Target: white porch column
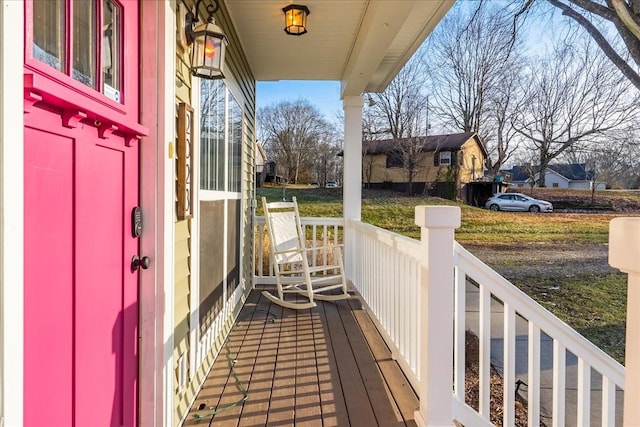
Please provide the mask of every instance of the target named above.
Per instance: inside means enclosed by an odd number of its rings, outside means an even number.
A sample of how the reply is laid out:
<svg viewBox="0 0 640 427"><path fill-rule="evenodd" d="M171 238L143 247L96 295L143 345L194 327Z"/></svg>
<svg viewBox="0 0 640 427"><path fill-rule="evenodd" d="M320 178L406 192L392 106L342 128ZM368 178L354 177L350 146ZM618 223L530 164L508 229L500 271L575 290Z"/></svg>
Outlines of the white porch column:
<svg viewBox="0 0 640 427"><path fill-rule="evenodd" d="M628 274L627 305L625 362L626 368L624 398L624 427L640 426L640 291L640 218L621 218L614 218L610 223L609 242L609 265Z"/></svg>
<svg viewBox="0 0 640 427"><path fill-rule="evenodd" d="M362 115L363 99L361 95L356 96L344 96L343 105L345 116L344 124L343 165L343 213L345 220L350 219L361 220L362 172ZM349 243L354 241L353 231L345 223L345 273L348 278L353 277L353 261L354 257L353 246Z"/></svg>
<svg viewBox="0 0 640 427"><path fill-rule="evenodd" d="M8 426L23 426L23 344L24 264L23 260L24 236L23 206L24 194L24 139L23 110L19 108L23 103L23 98L24 6L24 1L0 1L0 91L2 95L0 103L0 286L0 425Z"/></svg>
<svg viewBox="0 0 640 427"><path fill-rule="evenodd" d="M415 214L415 222L421 229L421 248L422 254L420 296L420 381L419 392L420 408L415 414L415 421L420 426L438 427L453 426L453 333L454 303L454 265L453 258L454 230L461 225L461 209L453 206L417 206Z"/></svg>

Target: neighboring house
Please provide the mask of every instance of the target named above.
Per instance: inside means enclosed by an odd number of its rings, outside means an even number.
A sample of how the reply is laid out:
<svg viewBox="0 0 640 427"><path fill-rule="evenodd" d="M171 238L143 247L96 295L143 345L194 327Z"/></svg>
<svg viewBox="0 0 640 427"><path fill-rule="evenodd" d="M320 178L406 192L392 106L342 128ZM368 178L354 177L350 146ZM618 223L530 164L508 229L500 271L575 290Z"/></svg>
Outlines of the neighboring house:
<svg viewBox="0 0 640 427"><path fill-rule="evenodd" d="M282 176L277 174L278 170L276 161L269 161L264 165L265 173L265 178L264 182L272 183L277 184L284 182Z"/></svg>
<svg viewBox="0 0 640 427"><path fill-rule="evenodd" d="M0 9L0 171L1 218L0 249L0 424L9 427L114 425L123 426L180 426L252 286L256 123L256 80L339 80L345 120L344 214L350 218L360 218L363 92L382 92L452 5L452 0L369 1L331 2L312 0L305 3L312 12L308 34L294 38L282 31L285 2L265 1L257 2L198 0L141 1L98 0L2 1ZM186 25L197 14L196 26L207 21L208 9L228 41L225 57L217 45L187 42ZM197 51L208 61L223 58L223 78L210 80L193 76L190 69ZM351 248L345 248L347 263L353 255Z"/></svg>
<svg viewBox="0 0 640 427"><path fill-rule="evenodd" d="M547 166L545 174L545 186L555 188L590 189L594 178L594 172L587 169L585 163L574 163L572 164L555 164ZM530 167L526 166L515 166L510 170L502 171L511 175L510 186L520 188L527 187L531 187L532 180L531 176L533 173L535 182L539 182L540 170L539 166ZM606 189L606 183L602 182L596 182L596 190Z"/></svg>
<svg viewBox="0 0 640 427"><path fill-rule="evenodd" d="M455 188L459 190L464 184L481 179L484 174L484 166L487 155L486 149L475 132L453 134L435 135L424 137L405 138L363 142L363 182L373 188L392 188L407 191L410 171L413 192L422 192L426 184L432 189L437 187L438 183L455 183Z"/></svg>
<svg viewBox="0 0 640 427"><path fill-rule="evenodd" d="M256 151L255 152L255 183L256 187L261 187L265 180L267 171L265 166L267 162L267 156L265 151L261 143L256 142L255 147Z"/></svg>

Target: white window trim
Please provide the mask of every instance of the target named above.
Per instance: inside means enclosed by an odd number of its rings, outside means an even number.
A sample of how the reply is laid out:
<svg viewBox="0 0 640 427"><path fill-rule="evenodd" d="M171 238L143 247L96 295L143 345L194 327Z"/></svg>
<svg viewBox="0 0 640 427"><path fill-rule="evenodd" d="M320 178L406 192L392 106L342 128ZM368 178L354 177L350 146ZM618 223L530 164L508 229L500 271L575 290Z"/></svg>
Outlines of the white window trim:
<svg viewBox="0 0 640 427"><path fill-rule="evenodd" d="M452 163L452 152L450 151L443 151L439 152L439 165L442 166L450 166ZM444 155L448 155L449 156L444 156Z"/></svg>

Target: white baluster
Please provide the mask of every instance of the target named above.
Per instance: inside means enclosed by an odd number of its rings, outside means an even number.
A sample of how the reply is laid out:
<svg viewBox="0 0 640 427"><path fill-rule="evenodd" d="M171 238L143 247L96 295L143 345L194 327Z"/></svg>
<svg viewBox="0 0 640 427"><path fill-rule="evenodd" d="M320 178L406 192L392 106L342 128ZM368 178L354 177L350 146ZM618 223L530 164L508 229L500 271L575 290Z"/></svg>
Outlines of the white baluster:
<svg viewBox="0 0 640 427"><path fill-rule="evenodd" d="M455 358L454 373L455 377L454 386L454 390L457 398L464 402L465 400L465 379L466 375L465 364L466 355L465 354L466 328L465 324L466 310L466 274L458 267L454 268L455 286L455 302L454 306L455 324L454 333L455 343L454 352Z"/></svg>
<svg viewBox="0 0 640 427"><path fill-rule="evenodd" d="M503 346L503 363L504 367L503 372L503 381L504 385L503 396L503 425L510 426L515 425L515 358L516 316L515 310L510 304L504 303Z"/></svg>
<svg viewBox="0 0 640 427"><path fill-rule="evenodd" d="M552 412L553 420L552 427L565 427L565 415L566 373L566 349L556 338L553 341L553 408Z"/></svg>
<svg viewBox="0 0 640 427"><path fill-rule="evenodd" d="M577 424L581 426L586 426L590 425L590 412L591 390L591 368L582 358L578 358L578 390L577 401L578 405L577 412Z"/></svg>
<svg viewBox="0 0 640 427"><path fill-rule="evenodd" d="M527 393L528 405L528 426L540 426L540 328L530 321L528 323L528 389Z"/></svg>
<svg viewBox="0 0 640 427"><path fill-rule="evenodd" d="M616 401L616 387L614 382L607 377L603 375L602 380L602 426L611 426L615 425Z"/></svg>
<svg viewBox="0 0 640 427"><path fill-rule="evenodd" d="M490 420L490 393L491 379L490 375L491 325L491 294L484 285L480 284L479 289L479 342L480 350L479 361L479 374L480 378L479 391L479 413L486 420Z"/></svg>

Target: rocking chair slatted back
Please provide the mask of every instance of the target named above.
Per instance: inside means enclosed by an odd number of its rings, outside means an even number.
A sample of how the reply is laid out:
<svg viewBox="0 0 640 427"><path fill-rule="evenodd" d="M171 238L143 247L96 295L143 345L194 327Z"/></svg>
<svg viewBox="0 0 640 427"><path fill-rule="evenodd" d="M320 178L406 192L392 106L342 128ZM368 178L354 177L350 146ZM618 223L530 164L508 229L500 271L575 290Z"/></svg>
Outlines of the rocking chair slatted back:
<svg viewBox="0 0 640 427"><path fill-rule="evenodd" d="M269 223L271 230L270 239L272 239L275 250L274 255L277 264L287 263L302 262L303 258L302 253L295 250L305 247L304 237L302 233L301 227L296 220L297 216L296 211L292 211L276 212L271 212Z"/></svg>

